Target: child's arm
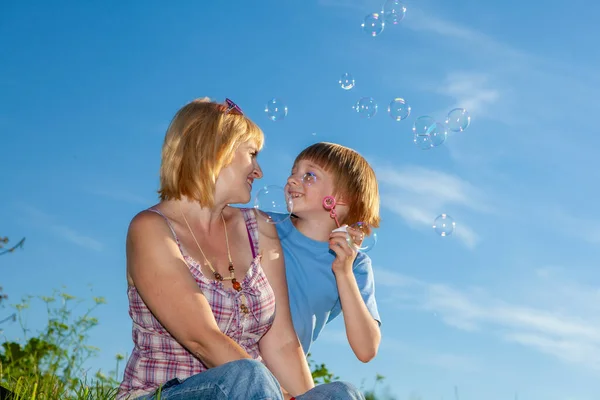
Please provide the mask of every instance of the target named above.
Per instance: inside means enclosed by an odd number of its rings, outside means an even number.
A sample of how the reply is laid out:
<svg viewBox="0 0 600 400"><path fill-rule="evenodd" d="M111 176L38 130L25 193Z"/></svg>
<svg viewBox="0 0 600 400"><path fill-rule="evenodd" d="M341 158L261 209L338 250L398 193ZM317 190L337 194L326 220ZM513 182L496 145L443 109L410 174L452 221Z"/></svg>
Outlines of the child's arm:
<svg viewBox="0 0 600 400"><path fill-rule="evenodd" d="M332 265L332 269L336 278L337 286L344 317L344 322L349 343L357 358L363 362L368 362L376 356L380 342L381 336L378 322L374 318L366 305L353 270L353 263L358 253L348 245L345 232L333 232L330 238L330 249L336 253L336 257ZM371 279L366 286L374 284Z"/></svg>

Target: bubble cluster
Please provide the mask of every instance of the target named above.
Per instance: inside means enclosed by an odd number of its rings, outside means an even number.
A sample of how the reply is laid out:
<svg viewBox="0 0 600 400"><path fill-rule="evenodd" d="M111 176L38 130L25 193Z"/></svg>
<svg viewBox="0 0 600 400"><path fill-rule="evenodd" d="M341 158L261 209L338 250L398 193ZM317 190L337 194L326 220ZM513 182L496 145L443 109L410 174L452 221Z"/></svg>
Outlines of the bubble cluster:
<svg viewBox="0 0 600 400"><path fill-rule="evenodd" d="M422 116L417 118L413 125L413 141L420 149L427 150L439 146L444 143L447 137L447 128L445 124L435 121L435 119L429 116Z"/></svg>
<svg viewBox="0 0 600 400"><path fill-rule="evenodd" d="M422 115L414 119L412 126L413 143L420 149L428 150L444 145L452 132L463 132L470 127L471 119L469 112L464 108L457 107L450 110L445 117ZM284 193L283 188L275 186L268 186L261 189L255 201L255 207L266 221L273 223L278 223L291 217L293 205L292 200ZM399 0L386 0L380 11L371 13L364 17L361 26L364 33L371 37L378 37L385 30L398 25L404 20L407 10L406 4ZM359 222L351 226L361 232L360 238L348 238L349 243L361 251L369 251L377 241L377 234L365 224ZM404 97L394 97L388 104L387 111L392 120L399 122L411 119L412 107ZM374 98L365 96L358 99L352 106L353 112L366 119L374 118L378 111L378 105ZM271 121L279 121L286 118L288 111L287 107L279 98L273 98L265 105L265 111ZM434 220L433 227L436 234L443 237L451 235L454 231L455 225L453 218L446 214L441 214ZM337 81L340 88L345 91L354 90L356 83L354 76L349 72L343 72ZM318 182L315 174L308 172L302 178L303 184L309 186ZM315 136L316 132L311 133Z"/></svg>

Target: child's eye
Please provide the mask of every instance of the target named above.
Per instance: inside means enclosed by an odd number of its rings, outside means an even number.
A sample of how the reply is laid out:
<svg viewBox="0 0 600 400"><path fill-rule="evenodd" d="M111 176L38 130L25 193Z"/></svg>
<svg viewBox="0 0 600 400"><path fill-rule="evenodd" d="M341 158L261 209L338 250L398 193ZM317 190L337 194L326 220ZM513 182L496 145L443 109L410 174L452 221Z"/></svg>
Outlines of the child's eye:
<svg viewBox="0 0 600 400"><path fill-rule="evenodd" d="M258 151L253 151L250 153L253 158L257 157L258 153Z"/></svg>
<svg viewBox="0 0 600 400"><path fill-rule="evenodd" d="M315 174L311 172L308 172L304 174L302 180L304 184L310 185L316 182L317 178Z"/></svg>

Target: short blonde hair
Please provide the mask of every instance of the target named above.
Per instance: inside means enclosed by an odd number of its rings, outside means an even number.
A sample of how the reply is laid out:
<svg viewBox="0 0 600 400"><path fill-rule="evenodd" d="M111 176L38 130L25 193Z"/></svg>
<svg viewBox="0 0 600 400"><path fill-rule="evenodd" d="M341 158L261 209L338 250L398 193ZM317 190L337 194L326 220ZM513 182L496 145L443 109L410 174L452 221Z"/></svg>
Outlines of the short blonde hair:
<svg viewBox="0 0 600 400"><path fill-rule="evenodd" d="M303 150L296 158L294 165L303 160L311 161L333 175L335 198L340 197L348 206L348 215L339 223L352 224L358 222L362 222L373 228L379 227L380 221L379 209L380 205L380 199L377 179L374 171L365 158L353 149L334 143L321 142L312 145Z"/></svg>
<svg viewBox="0 0 600 400"><path fill-rule="evenodd" d="M250 119L235 110L228 111L227 105L211 102L208 97L194 100L181 108L175 115L167 130L163 145L160 172L160 187L158 191L161 201L180 199L184 196L197 201L204 207L212 207L214 203L214 193L216 180L221 170L231 162L240 144L251 141L261 150L264 142L264 135L261 129Z"/></svg>

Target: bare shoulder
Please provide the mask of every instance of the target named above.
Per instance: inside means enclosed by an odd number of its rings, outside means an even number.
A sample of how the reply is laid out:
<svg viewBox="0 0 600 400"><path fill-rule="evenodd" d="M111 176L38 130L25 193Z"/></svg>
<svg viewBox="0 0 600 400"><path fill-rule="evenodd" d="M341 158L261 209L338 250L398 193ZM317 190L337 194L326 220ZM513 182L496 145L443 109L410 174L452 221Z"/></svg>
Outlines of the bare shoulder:
<svg viewBox="0 0 600 400"><path fill-rule="evenodd" d="M134 216L129 225L128 234L135 236L146 233L150 233L154 231L158 228L159 230L162 228L168 227L163 217L157 213L147 210L143 210Z"/></svg>
<svg viewBox="0 0 600 400"><path fill-rule="evenodd" d="M144 210L134 216L129 225L126 244L127 262L127 278L130 285L134 284L135 277L142 269L147 271L151 267L145 262L140 262L148 257L151 257L156 260L171 255L177 255L177 246L171 231L165 219L160 215L152 211Z"/></svg>

